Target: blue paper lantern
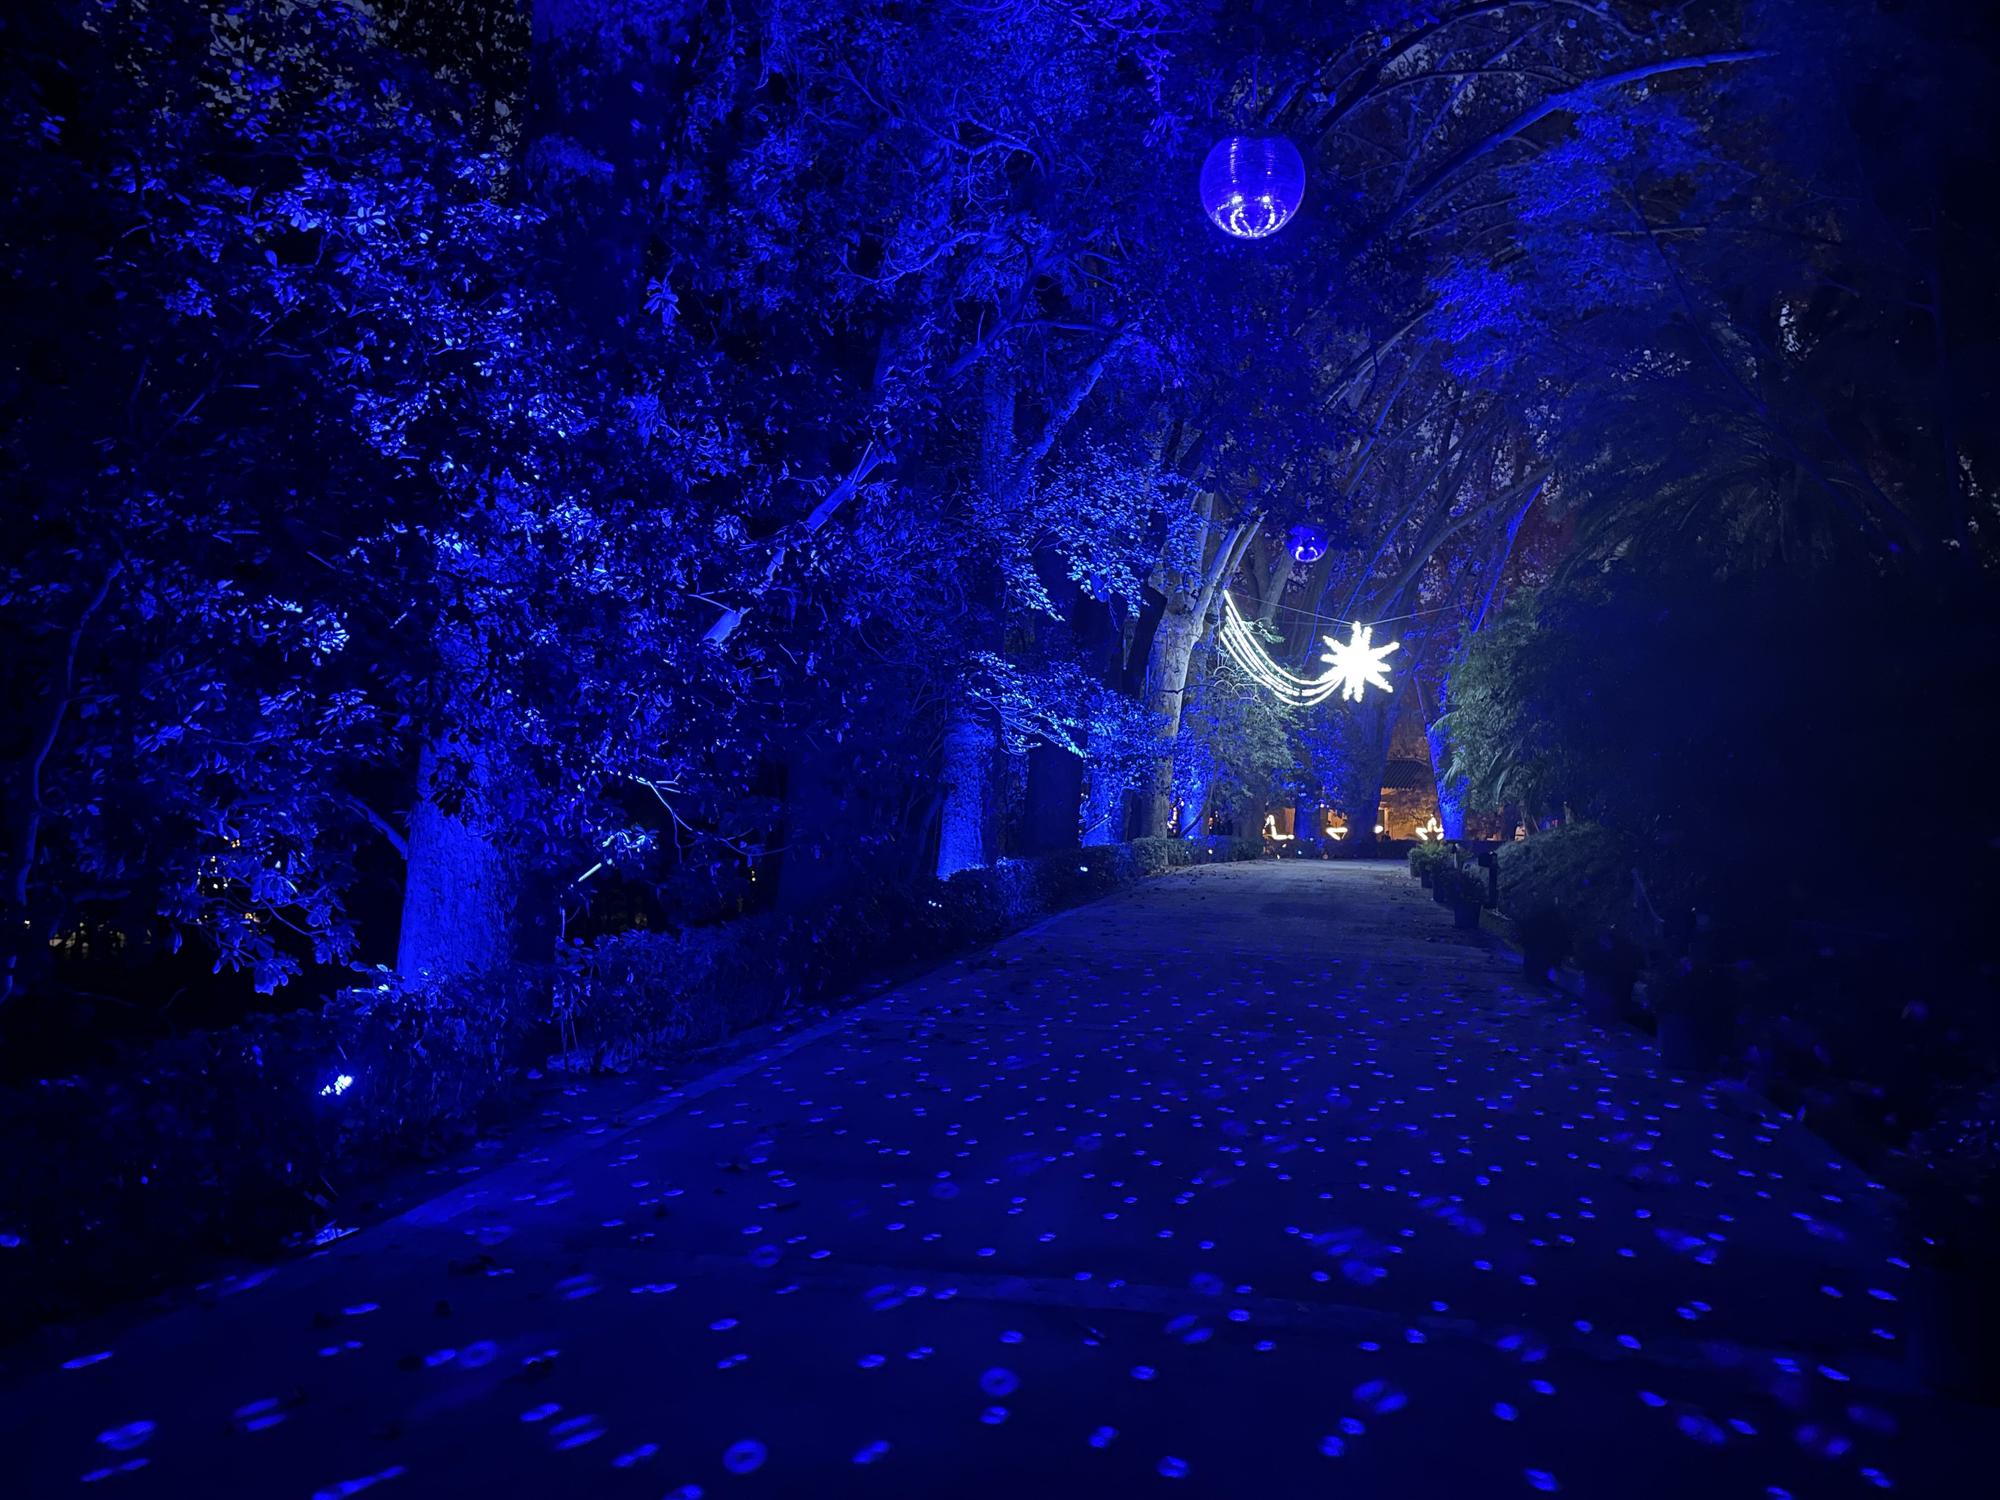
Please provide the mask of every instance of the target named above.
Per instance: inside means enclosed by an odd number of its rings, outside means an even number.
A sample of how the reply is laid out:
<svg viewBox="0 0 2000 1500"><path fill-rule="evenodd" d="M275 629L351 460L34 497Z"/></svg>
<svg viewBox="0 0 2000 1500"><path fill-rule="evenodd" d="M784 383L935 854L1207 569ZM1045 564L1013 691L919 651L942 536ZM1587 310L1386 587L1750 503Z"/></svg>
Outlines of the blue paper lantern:
<svg viewBox="0 0 2000 1500"><path fill-rule="evenodd" d="M1324 556L1328 545L1324 534L1315 527L1304 523L1291 527L1288 537L1289 546L1293 557L1300 563L1312 563Z"/></svg>
<svg viewBox="0 0 2000 1500"><path fill-rule="evenodd" d="M1208 154L1200 174L1200 193L1205 211L1218 228L1235 237L1257 239L1276 233L1295 215L1302 202L1306 184L1305 165L1298 149L1284 137L1255 138L1236 136L1219 141Z"/></svg>

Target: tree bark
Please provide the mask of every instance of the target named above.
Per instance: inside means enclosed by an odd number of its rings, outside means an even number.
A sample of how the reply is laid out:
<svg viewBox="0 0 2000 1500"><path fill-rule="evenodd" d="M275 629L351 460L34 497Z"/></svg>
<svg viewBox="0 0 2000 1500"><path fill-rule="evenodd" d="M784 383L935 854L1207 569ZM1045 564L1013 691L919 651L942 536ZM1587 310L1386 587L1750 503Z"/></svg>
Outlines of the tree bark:
<svg viewBox="0 0 2000 1500"><path fill-rule="evenodd" d="M1167 602L1152 640L1143 700L1160 736L1161 751L1156 757L1148 786L1142 791L1142 825L1146 836L1165 836L1172 831L1173 750L1179 733L1189 668L1194 649L1206 627L1218 592L1235 572L1260 517L1245 514L1230 525L1198 585L1192 591L1169 580Z"/></svg>
<svg viewBox="0 0 2000 1500"><path fill-rule="evenodd" d="M1371 850L1379 838L1375 831L1396 707L1394 697L1374 696L1351 706L1353 721L1349 736L1349 759L1341 790L1349 831L1346 843L1352 849Z"/></svg>
<svg viewBox="0 0 2000 1500"><path fill-rule="evenodd" d="M1465 779L1448 777L1451 754L1444 718L1440 718L1425 729L1435 781L1440 823L1446 840L1462 840L1465 836L1465 810L1467 789Z"/></svg>
<svg viewBox="0 0 2000 1500"><path fill-rule="evenodd" d="M38 854L41 826L46 812L44 773L76 696L77 665L82 641L93 617L103 605L123 567L122 560L110 563L99 586L85 605L67 639L62 680L55 692L46 726L28 763L24 779L25 803L7 891L8 902L0 908L6 919L4 972L0 972L0 1003L12 997L21 979L23 960L46 959L46 930L36 925L30 912L30 890Z"/></svg>
<svg viewBox="0 0 2000 1500"><path fill-rule="evenodd" d="M521 958L538 937L553 946L552 915L530 893L523 862L502 821L506 774L477 751L468 752L446 744L431 744L420 755L417 792L407 840L408 858L396 968L407 980L424 975L440 979L490 970ZM464 786L448 784L440 762L448 755L474 767Z"/></svg>
<svg viewBox="0 0 2000 1500"><path fill-rule="evenodd" d="M941 785L940 827L936 874L945 879L961 870L988 864L987 797L994 734L969 703L952 709L944 733Z"/></svg>
<svg viewBox="0 0 2000 1500"><path fill-rule="evenodd" d="M1216 759L1212 747L1194 773L1184 778L1186 795L1179 808L1174 831L1179 838L1201 837L1205 830L1205 821L1215 780ZM1206 651L1197 650L1188 670L1187 690L1183 695L1183 716L1188 695L1201 687L1213 674L1216 651L1220 648L1212 637L1221 617L1221 599L1219 589L1205 617L1210 644ZM1289 550L1281 547L1281 554L1289 561Z"/></svg>
<svg viewBox="0 0 2000 1500"><path fill-rule="evenodd" d="M1083 846L1100 846L1122 841L1125 835L1127 783L1111 768L1093 760L1088 770L1083 822L1082 841Z"/></svg>
<svg viewBox="0 0 2000 1500"><path fill-rule="evenodd" d="M1156 758L1146 795L1145 831L1148 836L1163 836L1173 831L1171 825L1174 746L1179 734L1189 664L1205 617L1200 613L1183 613L1170 608L1155 637L1151 669L1144 703L1156 726L1164 749Z"/></svg>
<svg viewBox="0 0 2000 1500"><path fill-rule="evenodd" d="M1257 617L1259 623L1269 625L1275 620L1285 592L1295 570L1295 561L1290 548L1282 537L1275 543L1275 555L1265 581Z"/></svg>
<svg viewBox="0 0 2000 1500"><path fill-rule="evenodd" d="M1209 782L1204 778L1190 788L1190 794L1180 807L1174 830L1176 836L1184 838L1200 837L1204 833L1206 815L1209 803Z"/></svg>

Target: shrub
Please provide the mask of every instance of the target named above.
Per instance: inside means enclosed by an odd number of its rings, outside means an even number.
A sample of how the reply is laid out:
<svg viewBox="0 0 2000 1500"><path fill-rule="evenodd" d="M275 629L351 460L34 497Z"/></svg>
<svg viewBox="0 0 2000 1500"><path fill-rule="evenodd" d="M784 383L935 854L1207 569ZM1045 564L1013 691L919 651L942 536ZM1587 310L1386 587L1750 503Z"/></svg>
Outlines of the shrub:
<svg viewBox="0 0 2000 1500"><path fill-rule="evenodd" d="M1573 824L1503 845L1497 851L1500 909L1519 920L1532 913L1550 910L1561 912L1572 929L1585 931L1608 927L1624 930L1632 926L1632 858L1627 840L1611 830L1588 824Z"/></svg>
<svg viewBox="0 0 2000 1500"><path fill-rule="evenodd" d="M1602 929L1577 946L1577 964L1585 973L1628 985L1636 978L1643 965L1643 953L1631 940L1610 929Z"/></svg>
<svg viewBox="0 0 2000 1500"><path fill-rule="evenodd" d="M1410 850L1408 857L1412 871L1420 875L1428 871L1434 876L1440 871L1454 866L1460 855L1459 847L1454 843L1433 841L1415 844Z"/></svg>
<svg viewBox="0 0 2000 1500"><path fill-rule="evenodd" d="M535 1009L536 978L524 973L473 982L381 986L339 993L320 1010L265 1016L232 1028L189 1034L149 1045L90 1073L0 1092L0 1125L11 1148L0 1178L0 1230L18 1240L2 1262L7 1279L0 1327L25 1324L108 1287L140 1291L206 1255L262 1248L323 1221L334 1181L443 1146L462 1135L515 1073Z"/></svg>
<svg viewBox="0 0 2000 1500"><path fill-rule="evenodd" d="M1548 969L1562 962L1570 947L1572 927L1566 915L1557 907L1545 905L1531 909L1516 919L1516 931L1522 946L1524 959L1530 972L1539 977Z"/></svg>

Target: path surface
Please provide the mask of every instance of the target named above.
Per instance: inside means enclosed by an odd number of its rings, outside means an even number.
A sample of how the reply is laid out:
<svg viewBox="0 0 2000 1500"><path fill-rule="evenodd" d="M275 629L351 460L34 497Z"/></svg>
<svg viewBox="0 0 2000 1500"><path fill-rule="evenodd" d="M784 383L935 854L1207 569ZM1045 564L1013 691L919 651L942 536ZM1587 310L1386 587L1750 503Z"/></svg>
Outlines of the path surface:
<svg viewBox="0 0 2000 1500"><path fill-rule="evenodd" d="M1807 1136L1725 1093L1659 1073L1640 1036L1592 1028L1565 1003L1519 993L1518 971L1389 866L1269 862L1187 871L1066 915L704 1078L692 1078L484 1171L416 1210L197 1304L120 1331L0 1393L8 1493L274 1497L1031 1495L1770 1497L1948 1493L1971 1423L1909 1391L1902 1369L1913 1276L1891 1258L1886 1199Z"/></svg>

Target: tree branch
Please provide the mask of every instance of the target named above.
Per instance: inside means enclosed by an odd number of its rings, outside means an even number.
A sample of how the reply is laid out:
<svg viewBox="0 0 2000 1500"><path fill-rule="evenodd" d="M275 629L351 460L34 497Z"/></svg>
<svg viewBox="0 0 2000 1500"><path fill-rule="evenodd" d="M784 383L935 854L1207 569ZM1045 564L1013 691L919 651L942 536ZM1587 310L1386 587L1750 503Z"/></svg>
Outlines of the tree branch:
<svg viewBox="0 0 2000 1500"><path fill-rule="evenodd" d="M811 536L826 525L880 467L893 462L893 455L885 450L878 454L871 439L854 468L836 484L797 527L788 529L793 540ZM725 643L742 622L751 607L770 590L790 549L790 542L779 541L767 559L762 576L752 587L750 597L742 606L727 607L702 637L702 644L719 647Z"/></svg>
<svg viewBox="0 0 2000 1500"><path fill-rule="evenodd" d="M1553 95L1520 114L1504 126L1458 152L1441 165L1377 227L1370 239L1379 238L1466 166L1550 116L1580 107L1594 94L1666 74L1765 58L1775 55L1768 49L1739 49L1656 61L1593 79Z"/></svg>
<svg viewBox="0 0 2000 1500"><path fill-rule="evenodd" d="M96 591L80 613L66 643L61 690L44 733L27 769L27 810L9 891L20 921L27 922L31 875L39 844L39 829L45 813L43 798L43 773L75 697L76 664L81 642L91 620L104 603L124 565L122 559L111 562ZM0 1002L10 997L15 987L19 933L8 933L6 971L0 979Z"/></svg>
<svg viewBox="0 0 2000 1500"><path fill-rule="evenodd" d="M1515 503L1525 494L1531 501L1547 482L1552 468L1545 463L1508 491L1468 510L1466 514L1443 528L1419 547L1390 588L1381 592L1381 597L1393 599L1409 586L1446 541L1495 512Z"/></svg>
<svg viewBox="0 0 2000 1500"><path fill-rule="evenodd" d="M1024 455L1016 475L1017 481L1026 478L1047 454L1061 433L1094 389L1109 362L1131 338L1134 325L1127 323L1115 327L1106 345L1080 374L1061 404L1045 424L1042 432Z"/></svg>
<svg viewBox="0 0 2000 1500"><path fill-rule="evenodd" d="M406 837L368 804L352 794L343 794L343 799L386 839L397 854L407 862L410 851Z"/></svg>

